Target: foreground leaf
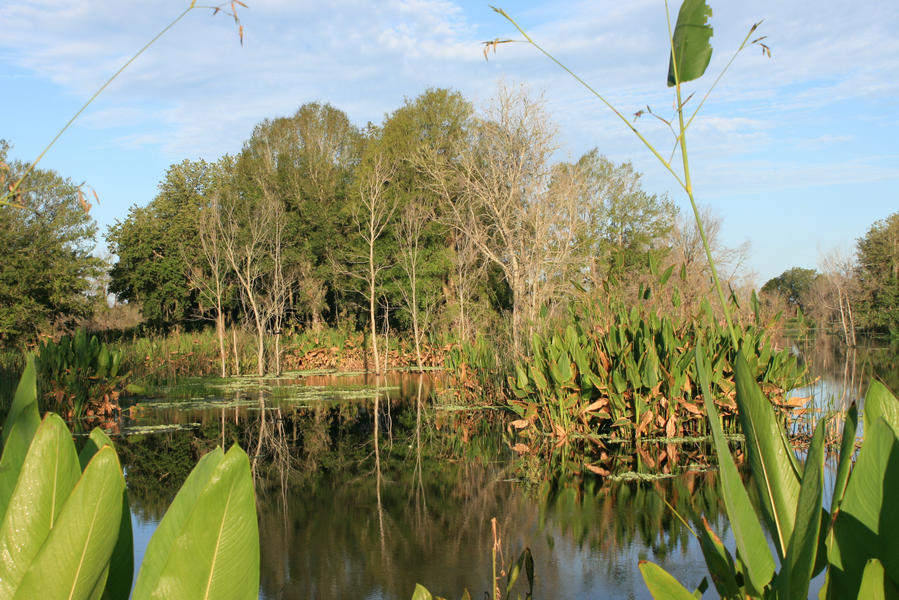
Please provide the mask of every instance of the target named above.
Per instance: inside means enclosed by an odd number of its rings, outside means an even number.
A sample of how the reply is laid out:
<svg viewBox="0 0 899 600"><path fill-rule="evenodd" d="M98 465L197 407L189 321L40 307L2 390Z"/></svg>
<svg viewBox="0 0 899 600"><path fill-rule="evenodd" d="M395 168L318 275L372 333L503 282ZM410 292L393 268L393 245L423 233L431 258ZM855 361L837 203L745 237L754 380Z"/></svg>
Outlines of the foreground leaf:
<svg viewBox="0 0 899 600"><path fill-rule="evenodd" d="M0 526L0 598L11 598L58 518L65 502L80 476L80 470L70 432L61 418L54 414L48 414L38 429L22 466L16 486L9 502L9 507Z"/></svg>
<svg viewBox="0 0 899 600"><path fill-rule="evenodd" d="M112 448L104 447L93 458L62 508L59 518L24 577L14 599L59 598L78 600L91 598L100 578L104 576L118 535L122 493L125 484L118 458ZM108 515L117 515L111 520Z"/></svg>
<svg viewBox="0 0 899 600"><path fill-rule="evenodd" d="M671 575L661 567L649 561L640 561L639 568L649 591L656 600L695 600L695 597Z"/></svg>
<svg viewBox="0 0 899 600"><path fill-rule="evenodd" d="M854 454L858 422L858 414L856 405L853 401L845 416L839 457L831 504L831 513L835 514L839 508L843 497L848 480Z"/></svg>
<svg viewBox="0 0 899 600"><path fill-rule="evenodd" d="M876 380L872 380L866 393L863 410L863 433L866 433L881 416L899 434L899 402L886 386Z"/></svg>
<svg viewBox="0 0 899 600"><path fill-rule="evenodd" d="M248 457L239 447L234 446L219 460L201 488L166 553L165 561L155 580L142 580L143 571L137 583L146 582L140 591L135 590L134 598L187 598L225 600L257 599L259 591L259 539L253 483Z"/></svg>
<svg viewBox="0 0 899 600"><path fill-rule="evenodd" d="M775 567L765 536L733 459L721 426L713 398L710 391L707 361L701 342L695 349L696 365L719 465L720 485L727 513L733 529L739 557L743 564L750 583L754 590L762 590L774 577Z"/></svg>
<svg viewBox="0 0 899 600"><path fill-rule="evenodd" d="M741 349L735 358L736 397L739 419L745 437L747 452L754 480L758 488L763 512L780 557L785 557L794 526L800 486L800 481L795 455L770 402L761 391Z"/></svg>
<svg viewBox="0 0 899 600"><path fill-rule="evenodd" d="M0 440L0 446L5 450L6 443L11 431L12 425L21 415L25 414L28 420L33 423L35 432L39 424L40 418L37 406L36 371L33 355L28 355L25 368L16 389L12 403L7 414Z"/></svg>
<svg viewBox="0 0 899 600"><path fill-rule="evenodd" d="M829 598L854 598L858 596L860 582L868 559L879 559L889 577L894 578L899 574L899 514L890 502L899 496L899 439L893 429L881 417L866 433L865 439L850 477L839 511L835 517L828 541L829 579Z"/></svg>
<svg viewBox="0 0 899 600"><path fill-rule="evenodd" d="M36 402L36 381L33 357L29 357L26 367L15 392L14 399L3 428L3 450L0 459L0 520L4 517L11 497L16 486L21 468L33 438L40 424L40 420Z"/></svg>
<svg viewBox="0 0 899 600"><path fill-rule="evenodd" d="M171 549L184 527L201 493L224 455L220 447L202 457L184 482L156 529L149 543L135 584L134 599L149 597L168 559Z"/></svg>
<svg viewBox="0 0 899 600"><path fill-rule="evenodd" d="M712 15L712 10L704 0L685 0L681 6L672 39L673 54L670 58L667 82L668 87L694 80L702 76L709 64L712 53L710 42L714 29L708 24L708 20ZM675 60L677 64L677 72L675 75Z"/></svg>
<svg viewBox="0 0 899 600"><path fill-rule="evenodd" d="M822 419L817 423L806 461L796 511L795 524L782 570L782 597L797 600L807 598L809 586L816 560L822 516L823 490L824 485L825 431L828 419Z"/></svg>
<svg viewBox="0 0 899 600"><path fill-rule="evenodd" d="M701 519L703 526L699 533L700 546L710 575L717 591L722 598L740 598L740 592L736 577L736 569L732 557L720 539L711 529L705 517Z"/></svg>
<svg viewBox="0 0 899 600"><path fill-rule="evenodd" d="M102 589L104 600L127 600L130 595L134 569L133 540L130 505L127 488L122 491L122 507L120 521L119 534L110 561L108 576ZM94 455L104 446L115 447L112 441L102 429L94 428L77 458L84 469Z"/></svg>

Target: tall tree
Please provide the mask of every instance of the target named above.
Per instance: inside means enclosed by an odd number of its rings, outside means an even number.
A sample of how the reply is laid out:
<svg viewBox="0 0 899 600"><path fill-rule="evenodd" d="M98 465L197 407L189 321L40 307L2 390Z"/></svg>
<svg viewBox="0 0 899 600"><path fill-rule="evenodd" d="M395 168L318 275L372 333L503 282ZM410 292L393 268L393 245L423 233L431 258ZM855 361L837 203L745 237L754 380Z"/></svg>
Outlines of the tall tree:
<svg viewBox="0 0 899 600"><path fill-rule="evenodd" d="M52 171L35 169L13 200L22 207L0 205L0 341L8 343L24 339L33 339L38 333L50 331L53 327L66 327L90 313L91 301L85 293L90 289L92 280L100 274L102 261L92 255L96 226L87 211L87 202L76 185ZM8 144L0 139L0 168L7 181L19 179L27 166L19 161L7 161Z"/></svg>
<svg viewBox="0 0 899 600"><path fill-rule="evenodd" d="M859 290L857 304L858 323L861 327L882 331L899 332L899 211L873 224L865 235L857 241Z"/></svg>
<svg viewBox="0 0 899 600"><path fill-rule="evenodd" d="M585 222L584 235L578 242L582 250L588 250L592 256L592 269L595 277L601 277L610 270L621 272L646 264L646 253L664 247L664 242L674 227L677 209L667 197L647 193L641 187L641 176L629 162L616 165L594 148L582 156L575 165L586 179L580 203L582 218Z"/></svg>
<svg viewBox="0 0 899 600"><path fill-rule="evenodd" d="M781 274L769 280L762 286L761 291L767 293L776 294L784 298L790 305L798 307L807 313L809 307L808 300L816 279L821 275L814 269L794 267L785 271Z"/></svg>
<svg viewBox="0 0 899 600"><path fill-rule="evenodd" d="M200 206L204 204L216 185L214 165L203 160L193 161L186 160L169 168L156 196L146 207L132 206L126 218L111 225L106 235L110 252L117 256L118 260L111 272L110 290L121 299L140 303L142 315L154 326L178 325L196 316L199 311L196 292L189 283L189 268L184 259L183 247L194 248L197 242L197 219Z"/></svg>
<svg viewBox="0 0 899 600"><path fill-rule="evenodd" d="M199 210L196 223L198 247L183 248L182 253L183 259L188 266L189 283L200 295L200 309L213 311L219 345L221 377L227 377L227 354L225 340L226 318L226 304L232 285L231 270L226 257L223 237L221 204L223 196L228 193L228 187L233 174L234 160L226 155L216 165L216 186L209 191Z"/></svg>
<svg viewBox="0 0 899 600"><path fill-rule="evenodd" d="M560 282L566 282L574 265L572 250L581 224L578 213L579 169L555 169L550 161L555 147L555 132L541 100L529 97L524 90L510 90L502 86L483 120L474 129L471 143L467 145L456 169L460 178L461 194L458 201L450 202L456 228L476 245L485 258L499 269L512 294L511 333L516 352L523 350L522 339L533 328L539 309L552 299ZM448 175L435 173L438 181Z"/></svg>

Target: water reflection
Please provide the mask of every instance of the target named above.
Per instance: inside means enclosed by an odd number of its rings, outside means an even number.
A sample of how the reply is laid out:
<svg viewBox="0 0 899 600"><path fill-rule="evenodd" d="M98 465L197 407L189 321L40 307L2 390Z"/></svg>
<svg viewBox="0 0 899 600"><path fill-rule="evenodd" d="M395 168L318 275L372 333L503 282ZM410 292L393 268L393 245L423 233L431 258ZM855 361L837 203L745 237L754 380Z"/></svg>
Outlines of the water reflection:
<svg viewBox="0 0 899 600"><path fill-rule="evenodd" d="M282 382L216 395L195 394L180 406L165 402L147 403L132 412L125 429L161 423L182 423L184 430L132 435L119 441L136 519L144 532L160 519L175 491L200 456L217 445L239 442L250 453L256 485L260 525L262 598L359 598L408 599L416 582L424 583L436 594L455 598L467 587L476 598L490 589L491 517L498 518L507 564L528 545L535 558L535 598L649 597L636 566L642 557L659 563L688 585L696 586L705 574L704 564L687 526L704 514L720 534L727 530L711 473L694 472L662 480L609 482L570 457L520 459L509 451L500 411L436 411L430 400L431 381L425 376L385 381L314 381L317 395ZM650 470L640 452L624 447L609 452L621 460L607 462L607 469ZM646 444L642 454L662 465L672 450ZM682 448L672 465L691 463L694 449Z"/></svg>

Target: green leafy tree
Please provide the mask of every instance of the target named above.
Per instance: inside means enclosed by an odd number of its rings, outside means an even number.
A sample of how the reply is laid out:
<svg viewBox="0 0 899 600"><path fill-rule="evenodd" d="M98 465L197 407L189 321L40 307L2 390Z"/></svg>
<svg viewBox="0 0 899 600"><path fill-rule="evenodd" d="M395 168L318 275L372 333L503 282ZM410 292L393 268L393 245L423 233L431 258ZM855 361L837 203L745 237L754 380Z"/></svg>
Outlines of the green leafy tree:
<svg viewBox="0 0 899 600"><path fill-rule="evenodd" d="M328 104L306 103L292 116L263 121L256 126L240 157L238 168L239 183L246 192L266 195L271 200L278 200L284 204L284 262L293 266L296 276L296 293L291 294L292 310L296 315L308 317L315 329L323 323L325 312L336 314L335 276L329 256L336 242L346 236L349 218L348 198L351 192L354 170L360 159L362 136L344 112Z"/></svg>
<svg viewBox="0 0 899 600"><path fill-rule="evenodd" d="M791 306L797 306L806 313L808 307L808 296L820 274L814 269L794 267L785 271L780 275L769 280L762 286L761 291L767 293L782 296Z"/></svg>
<svg viewBox="0 0 899 600"><path fill-rule="evenodd" d="M72 326L76 320L90 315L91 300L86 293L91 287L91 281L101 273L102 261L92 255L96 225L87 211L88 205L78 186L52 171L35 169L16 193L14 203L20 206L0 206L0 341L8 343L31 338L56 326ZM9 145L0 139L0 166L7 181L17 181L28 166L22 162L6 160Z"/></svg>
<svg viewBox="0 0 899 600"><path fill-rule="evenodd" d="M110 273L110 291L123 300L140 303L143 316L154 326L168 326L179 324L198 313L197 296L189 281L189 267L184 260L184 248L197 247L197 221L199 210L215 184L215 165L201 160L195 162L187 160L170 167L159 187L159 194L145 207L133 206L124 220L118 221L110 227L106 236L110 251L119 258Z"/></svg>
<svg viewBox="0 0 899 600"><path fill-rule="evenodd" d="M582 188L583 217L585 221L584 237L579 242L594 258L599 269L622 271L645 265L647 252L661 250L660 243L670 234L674 226L677 213L676 207L667 197L647 193L641 187L641 176L629 161L617 165L594 149L579 158L575 166L586 177L586 184Z"/></svg>
<svg viewBox="0 0 899 600"><path fill-rule="evenodd" d="M858 311L858 323L863 328L894 332L899 332L899 211L873 224L864 237L857 241L859 290L857 303Z"/></svg>

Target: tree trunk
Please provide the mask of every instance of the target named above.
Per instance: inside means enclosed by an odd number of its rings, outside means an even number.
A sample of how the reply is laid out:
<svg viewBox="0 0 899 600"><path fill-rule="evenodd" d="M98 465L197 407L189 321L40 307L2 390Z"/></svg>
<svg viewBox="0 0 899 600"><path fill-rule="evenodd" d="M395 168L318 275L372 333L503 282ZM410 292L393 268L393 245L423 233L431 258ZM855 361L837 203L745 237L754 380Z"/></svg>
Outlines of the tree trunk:
<svg viewBox="0 0 899 600"><path fill-rule="evenodd" d="M225 325L224 314L220 305L217 308L216 322L217 338L218 336L221 364L221 377L225 378L227 375L226 369L227 357L224 338L225 338Z"/></svg>

